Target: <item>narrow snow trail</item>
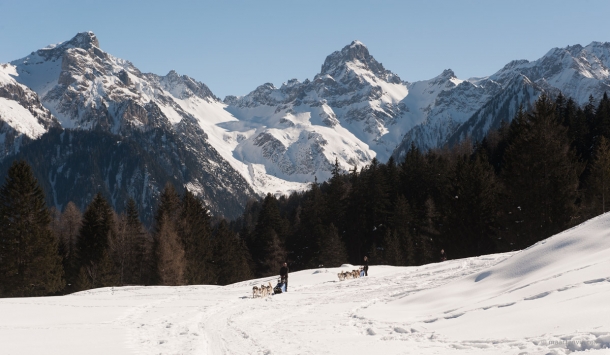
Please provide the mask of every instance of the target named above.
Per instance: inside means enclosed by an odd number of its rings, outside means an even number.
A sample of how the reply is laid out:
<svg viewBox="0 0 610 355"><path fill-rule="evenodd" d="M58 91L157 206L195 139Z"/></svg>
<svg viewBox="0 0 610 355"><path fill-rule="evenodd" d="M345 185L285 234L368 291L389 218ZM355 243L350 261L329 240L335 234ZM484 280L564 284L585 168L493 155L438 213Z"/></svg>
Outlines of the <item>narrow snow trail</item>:
<svg viewBox="0 0 610 355"><path fill-rule="evenodd" d="M277 282L274 277L252 280L222 287L216 286L150 287L139 286L97 289L61 297L0 299L0 355L65 354L128 354L159 355L182 354L524 354L569 354L581 351L598 354L610 354L610 213L545 240L523 251L456 260L415 267L371 266L368 277L338 282L337 272L356 268L349 265L340 268L308 270L290 273L289 293L252 299L252 286Z"/></svg>

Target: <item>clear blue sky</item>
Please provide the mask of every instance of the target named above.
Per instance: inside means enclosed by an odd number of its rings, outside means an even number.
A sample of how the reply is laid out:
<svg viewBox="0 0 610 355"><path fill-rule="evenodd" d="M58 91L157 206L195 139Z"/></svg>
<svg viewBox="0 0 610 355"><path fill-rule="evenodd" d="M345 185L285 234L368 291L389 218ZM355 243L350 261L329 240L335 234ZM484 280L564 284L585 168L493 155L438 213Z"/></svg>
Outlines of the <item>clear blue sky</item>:
<svg viewBox="0 0 610 355"><path fill-rule="evenodd" d="M459 78L491 75L512 59L536 60L552 48L576 44L586 45L592 41L610 41L610 1L584 0L573 1L495 0L468 1L448 0L394 1L334 0L280 1L208 1L52 0L0 0L0 63L23 57L37 49L72 38L76 33L90 30L96 33L102 49L115 56L129 60L143 71L164 75L172 69L203 82L218 96L247 94L261 84L271 82L277 86L292 78L302 80L315 77L327 55L357 39L366 44L372 55L404 80L414 81L432 78L448 68L453 69Z"/></svg>

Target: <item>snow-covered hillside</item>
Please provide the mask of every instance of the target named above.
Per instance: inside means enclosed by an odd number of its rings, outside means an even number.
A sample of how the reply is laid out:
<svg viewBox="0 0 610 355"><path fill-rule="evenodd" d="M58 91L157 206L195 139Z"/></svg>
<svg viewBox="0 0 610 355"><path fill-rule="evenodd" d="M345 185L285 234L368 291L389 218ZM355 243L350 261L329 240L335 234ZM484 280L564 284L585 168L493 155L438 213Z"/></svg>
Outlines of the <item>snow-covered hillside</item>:
<svg viewBox="0 0 610 355"><path fill-rule="evenodd" d="M290 274L289 293L263 298L251 299L252 286L276 282L274 277L248 281L227 286L131 287L97 289L61 297L0 299L0 342L3 354L274 354L564 354L585 350L601 354L610 354L610 309L607 305L610 293L610 213L540 242L523 251L456 260L416 267L371 266L368 277L339 282L335 273L354 267L306 270Z"/></svg>

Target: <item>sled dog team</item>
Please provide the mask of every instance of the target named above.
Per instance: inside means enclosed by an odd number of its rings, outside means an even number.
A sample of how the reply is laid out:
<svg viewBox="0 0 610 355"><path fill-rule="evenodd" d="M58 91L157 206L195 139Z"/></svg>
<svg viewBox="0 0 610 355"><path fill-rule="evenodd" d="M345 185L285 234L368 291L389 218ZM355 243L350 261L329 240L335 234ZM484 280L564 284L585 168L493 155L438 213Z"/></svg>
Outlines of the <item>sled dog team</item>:
<svg viewBox="0 0 610 355"><path fill-rule="evenodd" d="M265 297L270 295L273 294L273 288L270 281L269 281L268 285L261 285L261 287L255 286L253 288L253 298L261 297Z"/></svg>
<svg viewBox="0 0 610 355"><path fill-rule="evenodd" d="M348 279L352 279L359 278L365 267L361 267L357 270L347 271L341 272L337 274L340 281L343 281Z"/></svg>

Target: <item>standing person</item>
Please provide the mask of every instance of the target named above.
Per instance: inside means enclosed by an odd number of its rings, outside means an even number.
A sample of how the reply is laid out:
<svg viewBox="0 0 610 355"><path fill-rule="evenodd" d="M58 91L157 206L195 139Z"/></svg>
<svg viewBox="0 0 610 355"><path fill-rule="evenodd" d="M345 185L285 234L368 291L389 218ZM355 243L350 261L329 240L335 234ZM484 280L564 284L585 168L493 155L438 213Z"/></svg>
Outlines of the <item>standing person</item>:
<svg viewBox="0 0 610 355"><path fill-rule="evenodd" d="M282 281L285 285L285 289L287 293L288 287L288 275L289 271L286 261L281 268L280 271L280 275L281 283Z"/></svg>
<svg viewBox="0 0 610 355"><path fill-rule="evenodd" d="M447 257L444 251L444 249L441 249L440 254L440 261L442 262L447 260Z"/></svg>
<svg viewBox="0 0 610 355"><path fill-rule="evenodd" d="M368 276L368 260L367 256L364 256L364 266L363 264L364 268L363 269L365 276Z"/></svg>

